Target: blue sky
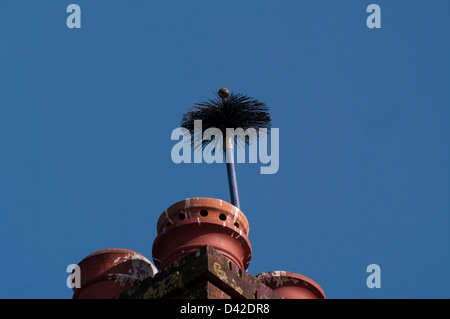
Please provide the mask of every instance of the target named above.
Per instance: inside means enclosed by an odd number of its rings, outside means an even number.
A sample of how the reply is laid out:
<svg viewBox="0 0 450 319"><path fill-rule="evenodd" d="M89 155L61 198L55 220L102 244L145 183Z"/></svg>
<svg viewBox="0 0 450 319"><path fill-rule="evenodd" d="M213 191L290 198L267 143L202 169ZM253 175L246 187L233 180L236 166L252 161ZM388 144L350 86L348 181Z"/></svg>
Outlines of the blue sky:
<svg viewBox="0 0 450 319"><path fill-rule="evenodd" d="M222 87L258 98L269 105L274 127L280 130L280 169L275 175L260 175L260 164L237 164L241 208L249 220L253 257L248 271L252 274L274 270L286 270L306 275L321 285L328 298L450 298L450 200L450 92L449 29L450 2L445 0L421 1L138 1L48 1L24 1L0 0L0 103L1 129L0 298L71 298L72 292L66 285L66 268L96 250L115 247L135 250L150 259L158 216L170 205L187 197L212 197L229 200L225 164L174 164L169 155L175 142L169 138L189 105L212 97L212 92ZM81 29L66 28L66 7L73 2L81 7ZM368 29L366 7L373 2L381 7L381 29ZM368 289L366 266L375 263L381 267L381 288Z"/></svg>

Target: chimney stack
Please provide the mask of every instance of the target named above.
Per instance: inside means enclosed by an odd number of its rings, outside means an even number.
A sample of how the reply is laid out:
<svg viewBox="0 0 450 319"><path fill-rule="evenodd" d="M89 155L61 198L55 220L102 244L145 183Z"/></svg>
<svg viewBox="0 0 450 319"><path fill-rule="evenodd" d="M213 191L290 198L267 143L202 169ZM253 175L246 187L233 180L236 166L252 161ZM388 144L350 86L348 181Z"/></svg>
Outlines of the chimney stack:
<svg viewBox="0 0 450 319"><path fill-rule="evenodd" d="M246 217L238 207L219 199L198 197L185 199L170 206L160 216L157 223L157 236L153 242L152 253L153 260L159 271L143 256L133 251L122 249L106 249L98 251L84 258L79 264L81 275L81 288L74 288L73 299L101 299L106 298L129 299L155 299L168 298L177 299L181 298L202 299L325 299L325 294L319 285L312 280L302 275L286 271L270 271L253 276L246 271L251 260L252 250L248 237L249 231L249 223Z"/></svg>

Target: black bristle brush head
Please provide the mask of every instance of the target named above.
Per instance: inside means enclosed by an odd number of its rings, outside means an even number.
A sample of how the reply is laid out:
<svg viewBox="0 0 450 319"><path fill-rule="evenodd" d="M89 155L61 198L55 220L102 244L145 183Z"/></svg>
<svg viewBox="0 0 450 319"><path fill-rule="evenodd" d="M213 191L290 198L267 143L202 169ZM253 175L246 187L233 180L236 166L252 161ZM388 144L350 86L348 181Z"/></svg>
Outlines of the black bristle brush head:
<svg viewBox="0 0 450 319"><path fill-rule="evenodd" d="M248 136L244 136L244 134L237 134L233 137L237 145L244 146L255 141L261 133L260 129L265 129L269 132L271 121L269 110L265 103L259 101L251 97L238 93L230 93L228 89L222 88L216 93L214 99L210 99L206 102L197 103L190 107L187 112L182 116L181 127L187 129L191 137L191 145L193 146L196 139L200 140L201 136L194 131L194 120L202 120L202 135L208 128L216 128L221 131L223 139L219 140L213 136L211 140L204 140L198 144L203 150L208 144L212 143L214 147L219 147L223 148L225 144L226 132L227 128L235 129L242 128L242 132L250 128L255 129L247 131L253 133Z"/></svg>

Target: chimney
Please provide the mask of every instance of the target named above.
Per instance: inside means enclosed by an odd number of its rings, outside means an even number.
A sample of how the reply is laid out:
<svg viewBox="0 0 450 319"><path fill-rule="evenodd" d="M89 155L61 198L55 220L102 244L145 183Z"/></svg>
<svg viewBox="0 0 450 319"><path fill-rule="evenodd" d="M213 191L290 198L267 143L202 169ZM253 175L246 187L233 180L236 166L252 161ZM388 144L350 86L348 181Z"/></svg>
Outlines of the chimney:
<svg viewBox="0 0 450 319"><path fill-rule="evenodd" d="M286 299L326 299L325 295L321 287L311 279L305 276L287 271L271 271L259 274L254 277L258 280L263 283Z"/></svg>
<svg viewBox="0 0 450 319"><path fill-rule="evenodd" d="M266 104L249 96L238 93L232 93L226 88L221 88L210 101L193 104L182 118L181 125L191 136L191 145L200 150L208 145L221 148L225 156L231 204L220 199L199 197L186 199L175 203L166 209L160 216L157 223L157 234L152 247L152 258L160 272L156 273L155 267L143 256L134 252L121 249L108 249L91 254L80 262L79 267L81 274L81 288L75 288L74 298L113 298L146 299L175 298L218 299L238 298L243 299L324 299L325 295L319 285L307 277L287 271L272 271L253 276L246 271L251 261L252 249L249 239L249 222L240 208L240 204L234 158L234 141L248 146L260 137L259 129L268 130L271 126L271 118ZM203 131L220 128L221 138L203 140ZM227 135L236 128L253 128L250 134ZM202 123L200 129L196 126L199 121Z"/></svg>
<svg viewBox="0 0 450 319"><path fill-rule="evenodd" d="M131 250L115 248L101 250L93 253L84 258L81 262L78 263L80 276L80 288L73 288L74 292L73 299L110 299L148 277L153 277L157 272L157 270L150 261L140 254Z"/></svg>
<svg viewBox="0 0 450 319"><path fill-rule="evenodd" d="M158 235L153 244L153 260L158 268L162 269L168 265L203 246L208 245L212 247L242 269L247 269L251 259L251 246L248 238L249 226L247 219L240 209L220 199L208 198L189 198L178 202L169 207L160 217L157 224Z"/></svg>
<svg viewBox="0 0 450 319"><path fill-rule="evenodd" d="M302 275L286 271L270 271L253 276L246 271L251 260L252 251L250 242L248 238L249 230L248 220L239 208L223 200L211 198L189 198L171 205L160 216L157 223L157 236L153 242L152 253L153 261L160 271L158 273L154 265L140 254L126 249L107 249L96 252L83 259L79 264L81 275L81 288L74 289L74 299L86 298L91 299L107 298L128 299L178 299L182 298L199 299L325 299L325 294L319 285L312 280Z"/></svg>

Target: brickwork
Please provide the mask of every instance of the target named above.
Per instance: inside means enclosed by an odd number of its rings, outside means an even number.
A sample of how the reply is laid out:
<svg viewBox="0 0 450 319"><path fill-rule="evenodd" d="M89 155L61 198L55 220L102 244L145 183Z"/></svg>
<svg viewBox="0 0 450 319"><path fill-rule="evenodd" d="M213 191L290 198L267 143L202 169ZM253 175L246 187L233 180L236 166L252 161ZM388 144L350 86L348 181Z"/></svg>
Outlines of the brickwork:
<svg viewBox="0 0 450 319"><path fill-rule="evenodd" d="M182 299L281 299L282 297L262 283L258 281L246 271L240 268L234 263L230 261L210 246L203 246L194 252L184 257L168 266L163 269L152 278L148 278L137 284L128 290L120 294L115 298L122 299L161 299L165 298Z"/></svg>

